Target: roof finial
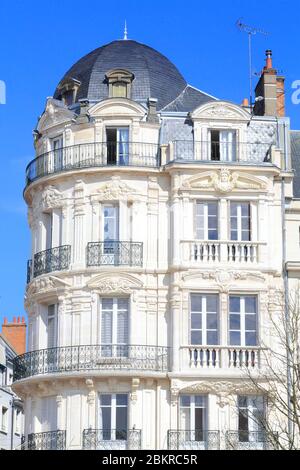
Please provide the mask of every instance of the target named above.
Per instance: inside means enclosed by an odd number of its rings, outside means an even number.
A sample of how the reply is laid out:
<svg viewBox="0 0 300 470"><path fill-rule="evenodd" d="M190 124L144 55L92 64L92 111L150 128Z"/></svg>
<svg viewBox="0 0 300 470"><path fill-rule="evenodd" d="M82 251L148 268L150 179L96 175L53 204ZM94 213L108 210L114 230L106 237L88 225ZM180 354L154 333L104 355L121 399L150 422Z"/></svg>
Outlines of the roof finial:
<svg viewBox="0 0 300 470"><path fill-rule="evenodd" d="M124 35L124 36L123 40L127 40L128 39L127 30L127 23L125 19Z"/></svg>

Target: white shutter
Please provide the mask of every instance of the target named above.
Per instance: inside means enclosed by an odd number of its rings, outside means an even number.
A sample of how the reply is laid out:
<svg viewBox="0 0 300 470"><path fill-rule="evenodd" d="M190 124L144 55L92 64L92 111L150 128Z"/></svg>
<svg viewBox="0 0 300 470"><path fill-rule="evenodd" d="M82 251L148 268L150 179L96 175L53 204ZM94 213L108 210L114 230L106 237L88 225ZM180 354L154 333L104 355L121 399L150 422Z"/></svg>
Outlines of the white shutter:
<svg viewBox="0 0 300 470"><path fill-rule="evenodd" d="M117 331L117 343L120 344L127 344L128 342L128 312L118 312Z"/></svg>
<svg viewBox="0 0 300 470"><path fill-rule="evenodd" d="M104 344L112 344L112 312L106 311L102 311L101 332L101 343Z"/></svg>
<svg viewBox="0 0 300 470"><path fill-rule="evenodd" d="M48 348L52 348L56 346L56 305L48 305L47 331L47 340Z"/></svg>

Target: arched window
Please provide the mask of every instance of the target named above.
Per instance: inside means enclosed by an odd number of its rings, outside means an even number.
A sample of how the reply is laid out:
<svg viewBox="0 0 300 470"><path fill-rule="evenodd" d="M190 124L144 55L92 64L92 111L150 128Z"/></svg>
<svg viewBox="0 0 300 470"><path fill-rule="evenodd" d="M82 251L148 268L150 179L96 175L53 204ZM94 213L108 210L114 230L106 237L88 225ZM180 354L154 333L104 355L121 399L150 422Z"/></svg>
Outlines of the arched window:
<svg viewBox="0 0 300 470"><path fill-rule="evenodd" d="M120 69L117 70L112 70L106 74L106 79L108 83L109 89L109 98L126 98L131 99L131 84L135 76L130 72Z"/></svg>

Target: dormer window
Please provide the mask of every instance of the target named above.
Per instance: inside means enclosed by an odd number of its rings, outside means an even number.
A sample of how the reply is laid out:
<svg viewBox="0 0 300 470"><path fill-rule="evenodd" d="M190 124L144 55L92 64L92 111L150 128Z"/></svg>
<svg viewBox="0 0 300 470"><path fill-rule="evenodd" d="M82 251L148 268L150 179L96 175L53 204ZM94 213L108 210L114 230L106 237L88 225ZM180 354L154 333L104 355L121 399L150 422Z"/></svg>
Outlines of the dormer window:
<svg viewBox="0 0 300 470"><path fill-rule="evenodd" d="M71 78L67 78L67 79L62 80L58 86L59 93L58 99L62 100L66 106L70 106L75 103L77 94L77 92L81 84L81 82L75 79Z"/></svg>
<svg viewBox="0 0 300 470"><path fill-rule="evenodd" d="M130 99L131 95L131 84L135 76L130 72L124 70L118 69L120 70L113 70L107 73L106 76L109 88L109 98L126 98Z"/></svg>

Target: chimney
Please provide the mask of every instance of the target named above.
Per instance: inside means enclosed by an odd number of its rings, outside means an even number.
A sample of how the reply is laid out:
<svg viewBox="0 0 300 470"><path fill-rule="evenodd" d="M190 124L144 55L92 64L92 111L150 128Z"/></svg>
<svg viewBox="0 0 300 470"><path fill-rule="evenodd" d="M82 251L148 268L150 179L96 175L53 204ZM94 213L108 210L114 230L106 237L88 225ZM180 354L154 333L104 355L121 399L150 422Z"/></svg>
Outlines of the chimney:
<svg viewBox="0 0 300 470"><path fill-rule="evenodd" d="M2 325L2 335L9 343L13 347L17 354L23 354L26 350L26 323L24 317L20 318L13 317L13 322L8 323L7 318L4 318L4 321Z"/></svg>
<svg viewBox="0 0 300 470"><path fill-rule="evenodd" d="M278 76L277 71L273 66L272 54L272 50L266 50L266 64L263 69L258 83L255 90L255 96L256 96L254 108L254 115L263 116L276 116L283 117L285 114L284 83L284 77Z"/></svg>

